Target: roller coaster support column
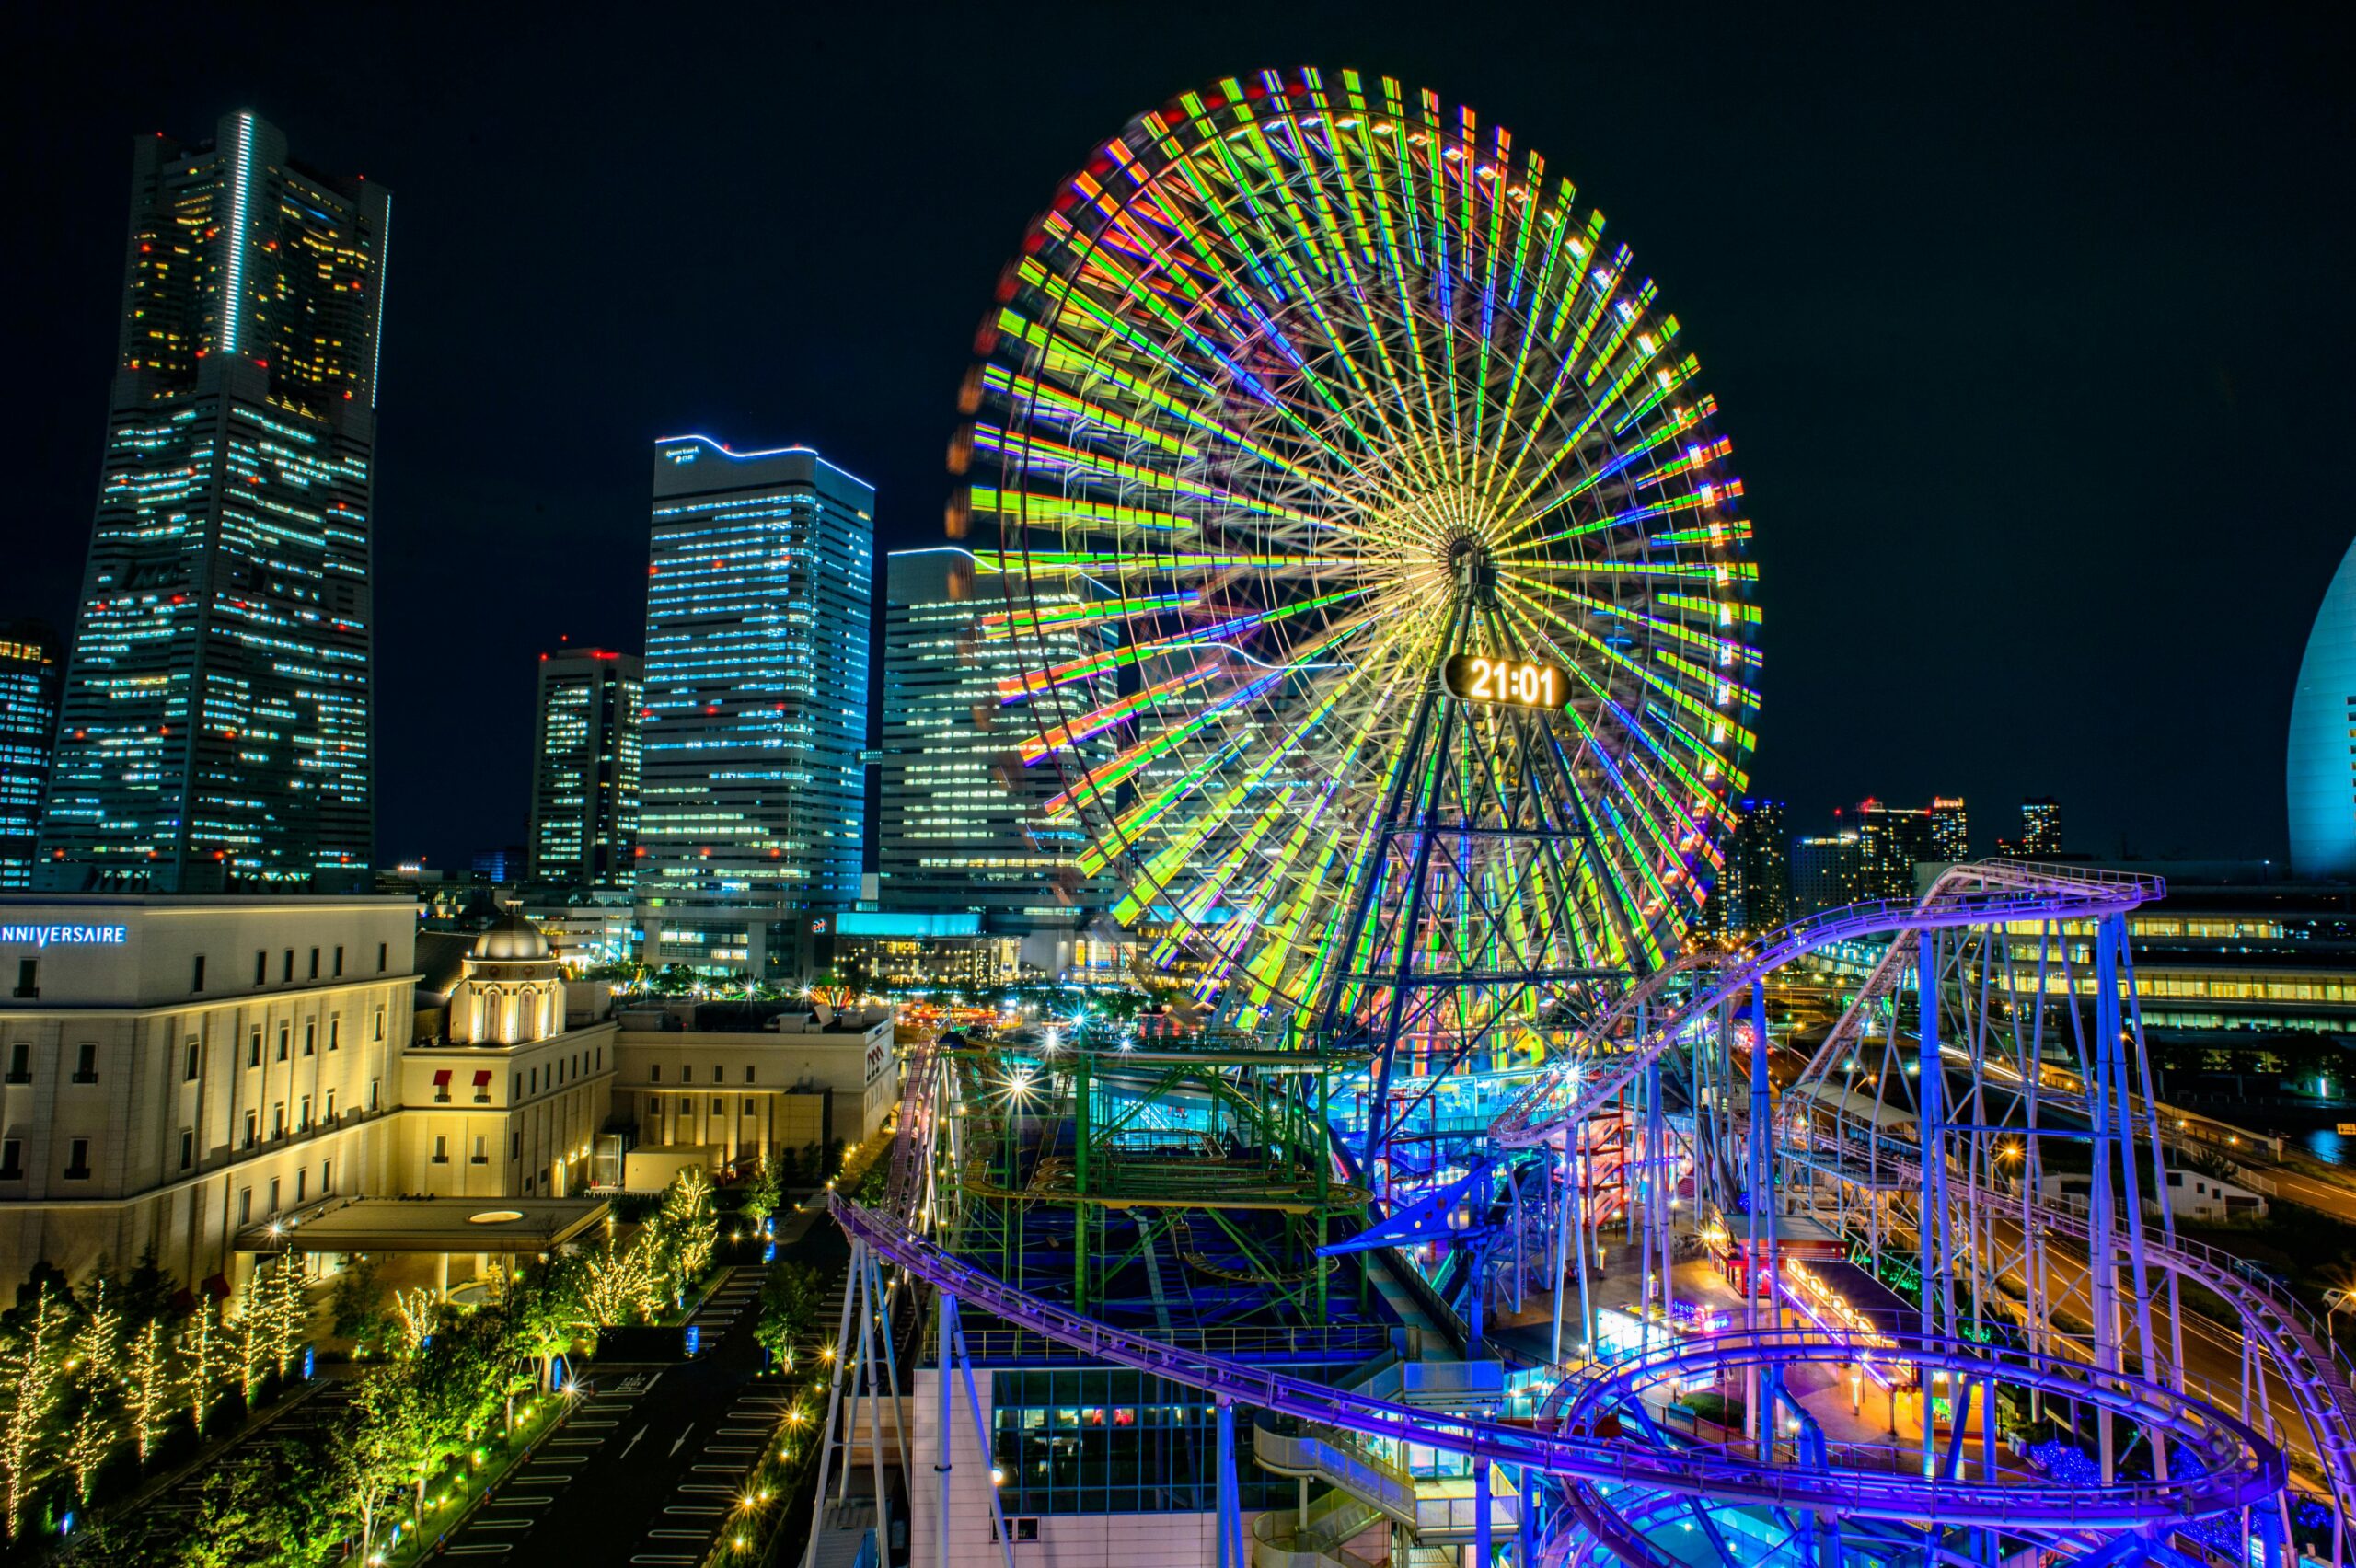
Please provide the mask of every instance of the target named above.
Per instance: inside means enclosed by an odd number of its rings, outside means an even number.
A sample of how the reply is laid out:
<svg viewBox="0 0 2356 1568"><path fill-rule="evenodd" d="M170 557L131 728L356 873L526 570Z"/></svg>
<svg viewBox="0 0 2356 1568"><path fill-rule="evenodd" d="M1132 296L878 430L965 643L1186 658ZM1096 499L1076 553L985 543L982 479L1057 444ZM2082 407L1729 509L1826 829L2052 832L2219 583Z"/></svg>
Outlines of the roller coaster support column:
<svg viewBox="0 0 2356 1568"><path fill-rule="evenodd" d="M823 1532L827 1482L835 1448L837 1426L847 1365L850 1360L850 1320L857 1277L866 1253L865 1241L855 1239L850 1262L851 1276L847 1282L835 1347L825 1424L820 1435L821 1455L814 1498L812 1526L804 1562L814 1562L818 1539ZM849 1464L846 1455L846 1487Z"/></svg>
<svg viewBox="0 0 2356 1568"><path fill-rule="evenodd" d="M1669 1335L1673 1319L1673 1219L1675 1198L1673 1166L1668 1155L1665 1111L1662 1103L1659 1064L1657 1057L1646 1068L1646 1159L1649 1178L1646 1245L1657 1248L1657 1269L1664 1335Z"/></svg>
<svg viewBox="0 0 2356 1568"><path fill-rule="evenodd" d="M1476 1456L1472 1461L1474 1485L1474 1499L1476 1511L1474 1568L1493 1568L1493 1530L1491 1516L1491 1489L1490 1460Z"/></svg>
<svg viewBox="0 0 2356 1568"><path fill-rule="evenodd" d="M1573 1193L1569 1136L1566 1130L1561 1158L1562 1194L1558 1204L1553 1253L1556 1262L1553 1277L1550 1365L1562 1363L1562 1318L1573 1254L1571 1230Z"/></svg>
<svg viewBox="0 0 2356 1568"><path fill-rule="evenodd" d="M1917 934L1919 1016L1917 1066L1923 1188L1918 1197L1920 1332L1928 1340L1943 1332L1938 1320L1938 1281L1946 1262L1942 1246L1947 1205L1943 1071L1938 1035L1937 948L1934 935L1927 931ZM1918 1369L1923 1475L1934 1475L1936 1464L1930 1369Z"/></svg>
<svg viewBox="0 0 2356 1568"><path fill-rule="evenodd" d="M1753 980L1750 997L1750 1129L1747 1186L1749 1226L1744 1277L1747 1328L1776 1327L1775 1204L1771 1149L1772 1136L1769 1055L1763 982ZM1773 1459L1775 1378L1772 1369L1754 1363L1747 1370L1747 1410L1756 1453L1763 1461ZM1758 1303L1762 1280L1767 1291L1769 1321L1761 1325Z"/></svg>
<svg viewBox="0 0 2356 1568"><path fill-rule="evenodd" d="M2119 1027L2115 985L2117 975L2107 920L2098 925L2095 946L2096 981L2091 1117L2092 1127L2089 1198L2089 1300L2094 1319L2095 1365L2099 1371L2116 1374L2121 1369L2120 1322L2115 1249L2113 1150L2119 1126L2115 1106L2122 1088L2112 1078L2113 1047ZM2117 1458L2113 1420L2106 1403L2097 1412L2099 1457L2103 1482L2115 1482Z"/></svg>
<svg viewBox="0 0 2356 1568"><path fill-rule="evenodd" d="M1218 1540L1217 1562L1218 1568L1248 1568L1242 1544L1238 1476L1234 1454L1234 1407L1229 1395L1217 1395L1218 1470Z"/></svg>

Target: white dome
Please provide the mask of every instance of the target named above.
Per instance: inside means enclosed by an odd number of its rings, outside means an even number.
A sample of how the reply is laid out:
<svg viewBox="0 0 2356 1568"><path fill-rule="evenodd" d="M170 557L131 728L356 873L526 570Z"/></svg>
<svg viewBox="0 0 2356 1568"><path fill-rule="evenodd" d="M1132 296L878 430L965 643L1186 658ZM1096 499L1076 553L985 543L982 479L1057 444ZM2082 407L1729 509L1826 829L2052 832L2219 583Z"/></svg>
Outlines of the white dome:
<svg viewBox="0 0 2356 1568"><path fill-rule="evenodd" d="M549 944L534 924L518 912L511 913L479 935L472 946L471 956L478 960L521 962L547 961L551 955Z"/></svg>

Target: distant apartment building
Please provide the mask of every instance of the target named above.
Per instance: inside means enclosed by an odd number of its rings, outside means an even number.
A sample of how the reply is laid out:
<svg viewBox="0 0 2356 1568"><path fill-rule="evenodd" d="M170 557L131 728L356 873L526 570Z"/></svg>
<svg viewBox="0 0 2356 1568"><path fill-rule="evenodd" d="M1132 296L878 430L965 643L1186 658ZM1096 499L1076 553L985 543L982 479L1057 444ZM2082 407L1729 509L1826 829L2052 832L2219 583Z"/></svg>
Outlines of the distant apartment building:
<svg viewBox="0 0 2356 1568"><path fill-rule="evenodd" d="M529 881L590 888L627 885L634 876L641 778L640 710L643 701L642 664L635 656L596 649L565 649L539 656L535 725L536 757L527 842Z"/></svg>
<svg viewBox="0 0 2356 1568"><path fill-rule="evenodd" d="M1862 835L1853 829L1824 836L1800 836L1792 840L1790 857L1791 917L1797 917L1816 914L1877 895L1866 893Z"/></svg>
<svg viewBox="0 0 2356 1568"><path fill-rule="evenodd" d="M1725 862L1704 915L1708 925L1715 934L1742 936L1773 929L1791 918L1789 844L1784 802L1748 797L1739 802L1738 821L1728 840Z"/></svg>
<svg viewBox="0 0 2356 1568"><path fill-rule="evenodd" d="M645 644L641 778L636 894L646 960L710 973L791 978L806 967L806 940L834 913L853 907L860 897L874 504L872 489L804 447L739 453L700 435L656 443Z"/></svg>

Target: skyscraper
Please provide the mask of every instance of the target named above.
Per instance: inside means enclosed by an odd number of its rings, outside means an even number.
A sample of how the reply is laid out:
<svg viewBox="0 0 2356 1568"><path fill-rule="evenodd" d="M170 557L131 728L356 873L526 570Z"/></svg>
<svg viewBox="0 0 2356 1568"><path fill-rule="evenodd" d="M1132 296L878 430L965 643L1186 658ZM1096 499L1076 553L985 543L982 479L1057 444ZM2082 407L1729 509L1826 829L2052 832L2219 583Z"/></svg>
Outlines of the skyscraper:
<svg viewBox="0 0 2356 1568"><path fill-rule="evenodd" d="M1930 813L1923 809L1894 808L1869 797L1848 813L1835 813L1843 826L1854 829L1858 837L1860 897L1907 902L1914 897L1914 864L1935 859Z"/></svg>
<svg viewBox="0 0 2356 1568"><path fill-rule="evenodd" d="M1103 906L1108 884L1082 885L1073 861L1086 837L1076 822L1048 823L1042 807L1064 787L1064 771L1088 768L1111 758L1118 731L1110 725L1046 755L1029 709L1000 707L1028 672L1046 661L1062 664L1112 648L1111 630L1070 614L1082 601L1076 587L1028 594L1011 606L994 558L945 547L894 553L887 558L880 839L881 904L891 912L982 912L991 933L1018 935L1075 925L1087 908ZM1107 667L1072 682L1068 711L1085 712L1115 700L1115 672ZM1015 616L1028 617L1017 635Z"/></svg>
<svg viewBox="0 0 2356 1568"><path fill-rule="evenodd" d="M2063 853L2060 803L2050 797L2025 799L2021 806L2022 832L2020 853L2027 859L2055 857Z"/></svg>
<svg viewBox="0 0 2356 1568"><path fill-rule="evenodd" d="M1966 802L1962 797L1934 797L1928 813L1929 859L1944 862L1960 862L1969 859L1968 819Z"/></svg>
<svg viewBox="0 0 2356 1568"><path fill-rule="evenodd" d="M1830 836L1802 836L1793 839L1790 864L1792 916L1796 917L1816 914L1876 895L1865 891L1861 836L1856 830L1844 830Z"/></svg>
<svg viewBox="0 0 2356 1568"><path fill-rule="evenodd" d="M583 886L625 886L634 875L641 779L640 713L643 699L642 664L635 656L595 649L564 649L539 658L535 741L537 753L528 839L529 880Z"/></svg>
<svg viewBox="0 0 2356 1568"><path fill-rule="evenodd" d="M648 961L765 976L793 972L803 939L859 899L872 571L873 489L803 447L739 454L702 435L658 441L654 454L652 555L648 595L637 901Z"/></svg>
<svg viewBox="0 0 2356 1568"><path fill-rule="evenodd" d="M42 797L50 774L64 655L57 634L44 622L27 620L0 626L0 889L24 889L30 885Z"/></svg>
<svg viewBox="0 0 2356 1568"><path fill-rule="evenodd" d="M159 135L135 142L122 308L102 477L35 879L41 887L176 891L366 887L373 851L371 544L377 354L390 193L374 183L327 177L291 162L281 133L248 112L224 117L212 143L187 145Z"/></svg>
<svg viewBox="0 0 2356 1568"><path fill-rule="evenodd" d="M1731 836L1720 881L1712 893L1710 926L1719 934L1753 934L1782 926L1791 917L1789 850L1783 802L1748 797L1739 803L1739 817Z"/></svg>

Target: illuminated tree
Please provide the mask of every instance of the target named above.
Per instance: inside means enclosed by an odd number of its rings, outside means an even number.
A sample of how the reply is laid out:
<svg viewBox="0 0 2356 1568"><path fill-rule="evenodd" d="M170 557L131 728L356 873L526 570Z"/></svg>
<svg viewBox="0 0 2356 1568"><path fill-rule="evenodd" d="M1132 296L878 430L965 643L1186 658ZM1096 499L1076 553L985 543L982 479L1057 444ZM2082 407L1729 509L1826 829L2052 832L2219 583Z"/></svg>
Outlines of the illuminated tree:
<svg viewBox="0 0 2356 1568"><path fill-rule="evenodd" d="M679 1173L667 1192L653 1228L659 1235L667 1271L665 1288L675 1305L683 1300L686 1286L703 1274L717 1249L718 1221L710 1183L700 1170L691 1166Z"/></svg>
<svg viewBox="0 0 2356 1568"><path fill-rule="evenodd" d="M764 1226L770 1216L783 1205L783 1168L780 1160L764 1152L752 1180L746 1186L743 1212L756 1228Z"/></svg>
<svg viewBox="0 0 2356 1568"><path fill-rule="evenodd" d="M272 1365L282 1382L293 1366L295 1350L303 1343L310 1321L305 1273L298 1256L290 1251L281 1255L265 1278L260 1292Z"/></svg>
<svg viewBox="0 0 2356 1568"><path fill-rule="evenodd" d="M92 1306L74 1337L66 1364L76 1397L76 1407L67 1435L64 1463L73 1475L77 1496L86 1506L92 1498L97 1473L121 1439L121 1378L119 1370L121 1317L108 1305L106 1282L102 1276L97 1284Z"/></svg>
<svg viewBox="0 0 2356 1568"><path fill-rule="evenodd" d="M624 1250L610 1235L602 1252L586 1258L582 1278L581 1308L587 1322L599 1328L634 1321L646 1314L654 1288L648 1250L642 1243Z"/></svg>
<svg viewBox="0 0 2356 1568"><path fill-rule="evenodd" d="M46 1280L38 1288L23 1328L0 1355L0 1469L5 1469L7 1532L16 1536L42 1458L42 1438L58 1400L60 1355L67 1313Z"/></svg>
<svg viewBox="0 0 2356 1568"><path fill-rule="evenodd" d="M239 1389L245 1401L250 1406L257 1396L264 1366L270 1358L271 1324L264 1302L260 1273L248 1276L239 1292L234 1334Z"/></svg>
<svg viewBox="0 0 2356 1568"><path fill-rule="evenodd" d="M161 1320L150 1319L133 1339L129 1347L127 1411L139 1461L144 1468L158 1439L175 1390L169 1350Z"/></svg>
<svg viewBox="0 0 2356 1568"><path fill-rule="evenodd" d="M429 1290L420 1288L397 1293L394 1297L394 1308L399 1328L401 1355L412 1357L421 1351L433 1330L439 1305L437 1297Z"/></svg>
<svg viewBox="0 0 2356 1568"><path fill-rule="evenodd" d="M182 1332L181 1345L186 1371L184 1390L190 1401L192 1423L199 1437L204 1435L209 1412L216 1396L224 1367L224 1356L215 1318L216 1309L209 1299L202 1299Z"/></svg>

